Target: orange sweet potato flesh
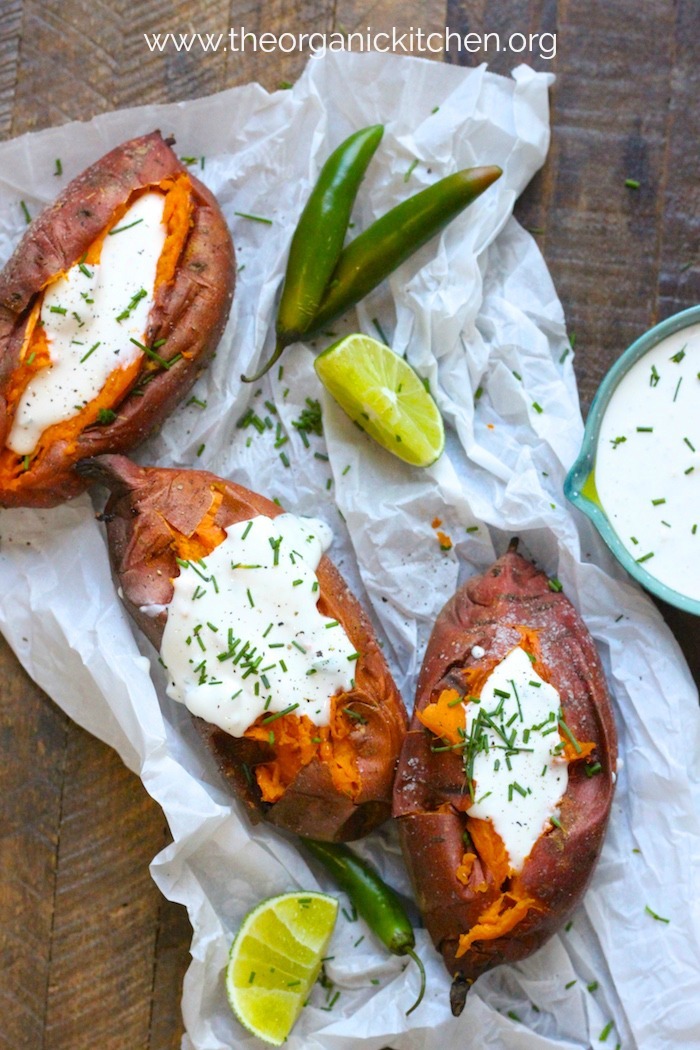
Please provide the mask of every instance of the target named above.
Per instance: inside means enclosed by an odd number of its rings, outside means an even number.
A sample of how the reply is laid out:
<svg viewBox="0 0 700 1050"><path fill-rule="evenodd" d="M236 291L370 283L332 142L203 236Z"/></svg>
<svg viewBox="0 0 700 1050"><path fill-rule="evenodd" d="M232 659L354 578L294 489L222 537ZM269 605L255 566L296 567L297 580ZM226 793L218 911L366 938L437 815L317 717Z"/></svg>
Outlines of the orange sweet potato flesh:
<svg viewBox="0 0 700 1050"><path fill-rule="evenodd" d="M82 492L88 483L72 469L80 459L106 452L124 452L133 449L161 423L192 386L213 353L227 319L233 295L235 270L234 249L226 223L213 194L186 169L158 131L126 142L110 152L72 181L54 202L30 225L0 277L0 506L53 506ZM166 194L165 215L168 234L158 268L155 293L143 342L150 347L159 343L158 356L174 363L166 368L146 356L136 367L113 372L103 393L74 418L47 430L27 463L6 447L17 397L35 369L42 365L41 335L33 331L42 290L81 260L96 262L105 233L121 216L139 193L153 188ZM112 422L97 422L100 408L117 413Z"/></svg>
<svg viewBox="0 0 700 1050"><path fill-rule="evenodd" d="M366 834L390 815L393 780L407 721L405 710L368 619L331 561L324 555L318 567L320 613L341 622L359 656L355 664L355 688L335 698L331 725L320 729L291 714L274 720L274 743L269 742L269 726L254 726L239 739L196 716L192 719L230 788L245 806L252 821L265 820L297 834L329 841L346 841ZM224 539L226 526L262 514L272 518L283 512L278 505L247 489L203 471L139 467L124 456L106 455L79 464L82 475L107 486L112 492L104 513L112 562L130 615L156 648L160 648L167 610L154 617L140 611L146 605L167 605L173 594L172 580L180 573L176 558L203 557Z"/></svg>
<svg viewBox="0 0 700 1050"><path fill-rule="evenodd" d="M482 576L470 579L442 609L428 644L418 684L415 712L403 746L394 789L394 805L403 851L426 926L453 979L453 1011L458 1014L469 986L482 973L499 964L521 960L537 949L563 924L584 893L600 852L611 806L617 750L615 727L605 680L596 649L580 617L564 594L551 591L546 576L516 552L515 544ZM518 644L534 655L536 672L559 691L565 720L582 749L567 748L569 783L559 809L561 828L553 827L539 837L520 873L512 873L502 842L490 822L468 817L470 799L460 750L433 751L455 733L456 717L449 701L459 695L477 695L491 669ZM479 660L471 654L476 645L486 652Z"/></svg>

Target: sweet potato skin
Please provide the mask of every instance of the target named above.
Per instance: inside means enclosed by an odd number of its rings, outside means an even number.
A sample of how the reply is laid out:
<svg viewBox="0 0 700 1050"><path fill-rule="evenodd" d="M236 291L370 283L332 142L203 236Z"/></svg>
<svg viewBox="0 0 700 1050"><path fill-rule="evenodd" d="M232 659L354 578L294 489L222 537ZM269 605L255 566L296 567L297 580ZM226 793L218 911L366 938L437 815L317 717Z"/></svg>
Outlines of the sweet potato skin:
<svg viewBox="0 0 700 1050"><path fill-rule="evenodd" d="M263 819L291 832L329 841L346 841L366 834L390 815L394 774L407 721L405 710L368 619L331 561L324 555L318 567L319 611L342 624L360 657L355 664L355 687L343 702L363 717L352 722L351 735L361 786L354 800L338 791L318 755L302 770L276 803L265 803L250 769L275 757L270 743L237 738L193 715L193 722L234 794L242 801L253 823ZM143 606L168 604L173 594L172 580L179 572L171 542L170 526L190 536L211 506L213 490L223 496L213 521L222 528L260 514L273 518L283 512L278 505L249 490L204 471L152 468L142 468L121 456L106 455L82 463L79 469L92 479L107 485L112 491L104 513L112 562L130 615L155 647L159 649L168 612L152 616L141 611Z"/></svg>
<svg viewBox="0 0 700 1050"><path fill-rule="evenodd" d="M0 506L54 506L82 492L88 483L72 470L78 460L105 452L126 452L135 447L157 428L196 381L219 341L230 310L235 280L234 247L224 218L212 193L189 173L157 131L129 141L108 153L71 182L54 202L29 227L0 276L0 447L4 446L10 427L6 398L7 384L18 365L31 306L39 292L55 275L74 266L104 230L113 212L137 190L186 172L191 186L194 204L192 224L173 282L159 286L150 314L145 340L148 346L165 339L161 353L167 360L185 354L169 368L158 371L138 393L131 391L115 409L117 417L112 423L87 427L75 440L54 442L14 484L0 482Z"/></svg>
<svg viewBox="0 0 700 1050"><path fill-rule="evenodd" d="M565 921L585 891L601 849L612 800L617 751L615 727L604 676L592 639L567 597L550 589L547 577L512 548L481 576L467 581L440 613L429 641L418 684L414 717L404 742L394 789L394 806L402 847L424 921L452 977L466 988L484 971L497 965L523 959L543 944ZM478 665L471 648L479 645L495 665L521 642L521 626L536 630L549 681L560 693L565 720L577 739L595 742L594 758L602 765L601 773L588 777L582 761L569 763L569 783L560 808L561 830L554 827L538 839L519 876L525 895L536 899L542 907L530 910L509 934L490 940L475 941L463 956L456 957L459 936L473 927L486 907L498 897L501 889L477 856L466 886L455 875L465 851L463 836L469 803L461 754L431 751L435 738L416 718L438 690L456 683L456 671Z"/></svg>

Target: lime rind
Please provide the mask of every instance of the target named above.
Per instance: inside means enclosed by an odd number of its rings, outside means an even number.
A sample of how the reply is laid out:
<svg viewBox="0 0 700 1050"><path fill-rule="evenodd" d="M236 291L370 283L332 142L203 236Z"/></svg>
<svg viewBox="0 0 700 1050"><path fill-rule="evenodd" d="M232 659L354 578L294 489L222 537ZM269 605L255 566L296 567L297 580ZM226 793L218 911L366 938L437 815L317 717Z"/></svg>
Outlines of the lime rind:
<svg viewBox="0 0 700 1050"><path fill-rule="evenodd" d="M316 372L327 390L354 422L386 449L413 466L428 466L436 461L444 449L444 428L438 407L421 379L409 364L384 344L361 334L354 334L344 338L323 352L315 361Z"/></svg>
<svg viewBox="0 0 700 1050"><path fill-rule="evenodd" d="M337 916L338 902L335 898L316 892L300 892L281 895L262 902L247 914L232 944L226 971L226 989L231 1008L242 1025L250 1032L268 1044L278 1047L287 1038L321 969L322 959L331 937Z"/></svg>

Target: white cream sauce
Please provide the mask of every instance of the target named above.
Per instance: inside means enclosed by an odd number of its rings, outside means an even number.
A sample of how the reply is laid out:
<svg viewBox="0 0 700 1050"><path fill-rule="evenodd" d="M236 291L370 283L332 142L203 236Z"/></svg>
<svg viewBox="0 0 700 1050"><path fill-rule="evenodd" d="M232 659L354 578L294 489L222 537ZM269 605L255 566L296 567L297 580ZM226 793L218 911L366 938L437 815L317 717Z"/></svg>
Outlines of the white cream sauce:
<svg viewBox="0 0 700 1050"><path fill-rule="evenodd" d="M624 547L643 568L659 581L682 594L700 601L700 376L700 323L681 330L665 339L632 366L614 391L602 420L595 461L594 478L601 505Z"/></svg>
<svg viewBox="0 0 700 1050"><path fill-rule="evenodd" d="M304 714L318 727L330 724L332 695L352 689L357 655L342 625L318 612L319 586L315 571L332 538L331 530L321 521L283 514L273 519L261 516L229 526L226 539L203 560L183 564L176 580L161 646L161 659L168 673L167 694L186 705L190 711L238 738L260 716L268 717L292 709L297 716ZM270 730L274 731L275 721L270 717Z"/></svg>
<svg viewBox="0 0 700 1050"><path fill-rule="evenodd" d="M473 767L475 801L469 810L469 816L491 821L504 843L513 872L520 872L537 839L550 824L551 818L557 819L558 806L568 786L568 769L559 732L560 695L534 671L530 658L522 648L516 646L491 672L481 692L480 703L469 701L465 706L467 740L481 711L489 714L499 731L482 722L476 733L483 734L482 743L488 742L488 749L478 750Z"/></svg>
<svg viewBox="0 0 700 1050"><path fill-rule="evenodd" d="M149 192L138 198L104 238L99 265L79 263L45 289L40 316L47 338L51 363L32 378L20 399L7 443L8 447L19 455L31 455L47 427L73 417L100 393L111 373L118 368L126 368L144 352L130 340L143 341L153 300L156 271L167 233L162 221L165 196L161 193Z"/></svg>

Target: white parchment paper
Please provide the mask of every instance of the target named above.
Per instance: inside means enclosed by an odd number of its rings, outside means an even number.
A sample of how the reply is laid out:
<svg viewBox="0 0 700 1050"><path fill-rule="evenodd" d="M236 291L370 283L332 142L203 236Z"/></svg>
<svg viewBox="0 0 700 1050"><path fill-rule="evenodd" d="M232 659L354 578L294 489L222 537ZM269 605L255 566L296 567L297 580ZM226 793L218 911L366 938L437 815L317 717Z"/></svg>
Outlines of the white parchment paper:
<svg viewBox="0 0 700 1050"><path fill-rule="evenodd" d="M416 936L429 973L427 999L409 1019L404 1014L417 992L417 972L383 950L361 923L339 918L327 971L339 994L331 1011L327 993L318 986L287 1044L291 1050L489 1048L531 1050L596 1046L685 1050L700 1039L700 793L697 774L700 738L697 694L678 648L654 607L611 560L599 539L562 498L562 479L580 444L582 425L562 310L537 245L510 215L515 200L544 160L548 145L548 77L520 66L508 80L488 72L389 56L338 54L314 58L293 90L268 94L255 84L192 102L116 112L0 145L0 258L6 258L24 228L20 200L36 215L66 181L118 142L158 127L176 135L180 154L204 159L197 172L217 194L233 232L240 267L234 309L214 363L195 390L199 405L182 406L137 457L146 464L203 466L280 499L291 511L321 515L335 530L333 556L372 615L409 708L427 636L440 608L464 576L484 569L517 533L526 552L561 581L598 642L613 695L621 749L620 775L608 838L590 890L571 925L526 962L493 971L478 981L459 1020L448 1012L449 980L423 929ZM213 1050L260 1045L237 1025L227 1007L222 978L230 941L244 913L265 895L320 885L292 840L267 827L251 829L195 740L185 713L165 697L153 653L134 634L116 595L101 529L88 496L53 511L0 511L0 626L27 671L73 718L115 748L167 814L174 842L153 861L152 874L165 895L187 906L195 932L183 998L186 1050ZM384 329L394 347L429 379L449 427L447 453L428 471L410 469L373 445L324 397L312 369L313 347L297 346L285 353L284 370L251 387L239 381L271 347L274 310L293 226L321 165L333 147L355 128L382 121L387 131L359 195L356 230L408 194L449 172L473 164L501 164L505 174L487 193L366 301L337 331ZM410 895L392 826L357 845L397 888ZM286 468L274 446L274 434L236 425L249 404L264 418L272 401L288 440ZM323 403L324 438L312 436L307 450L293 425L309 396ZM454 546L442 551L433 522L438 517ZM259 224L238 211L272 220Z"/></svg>

